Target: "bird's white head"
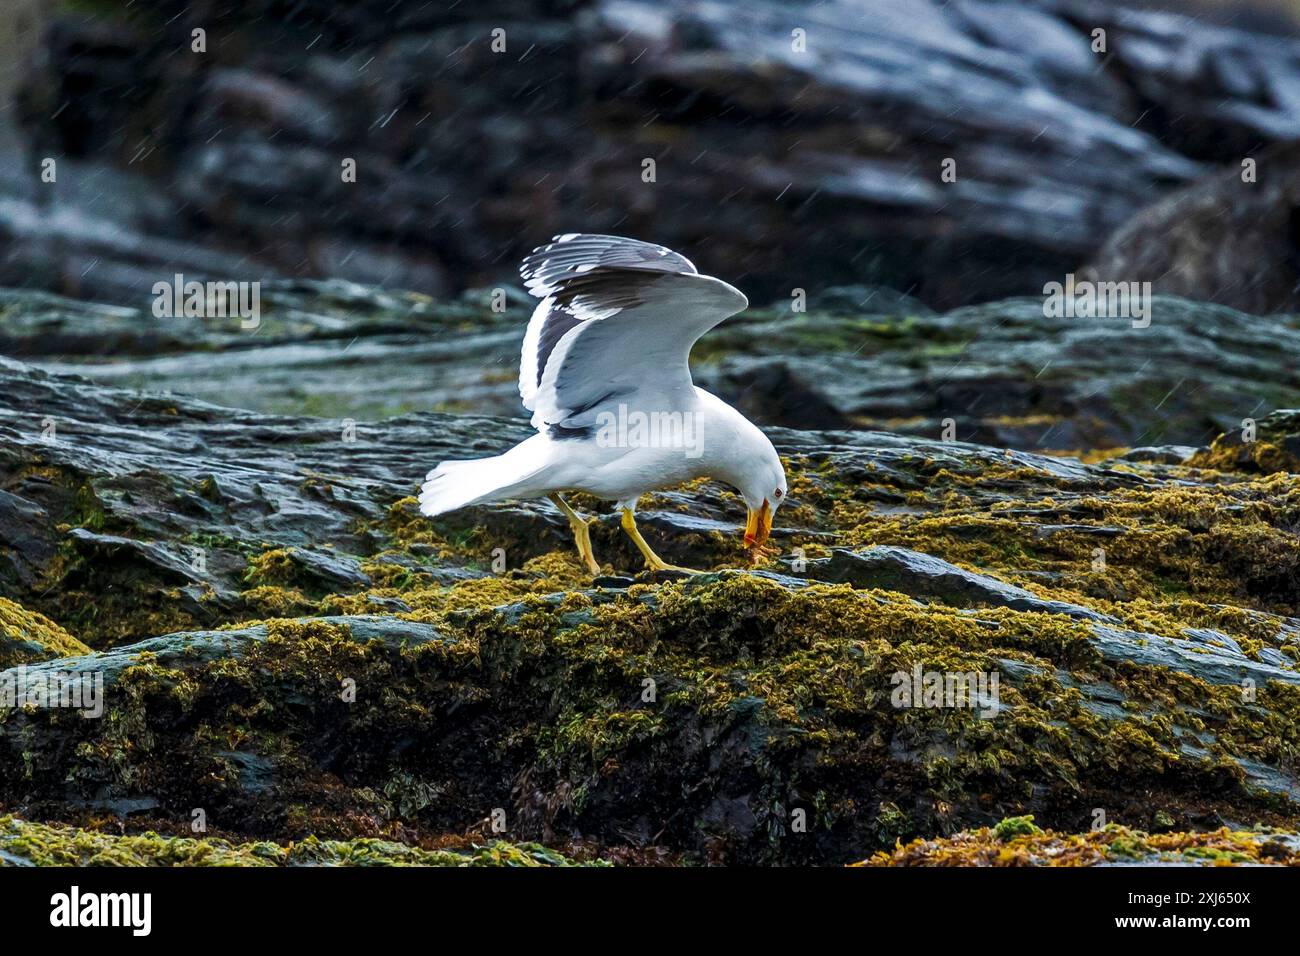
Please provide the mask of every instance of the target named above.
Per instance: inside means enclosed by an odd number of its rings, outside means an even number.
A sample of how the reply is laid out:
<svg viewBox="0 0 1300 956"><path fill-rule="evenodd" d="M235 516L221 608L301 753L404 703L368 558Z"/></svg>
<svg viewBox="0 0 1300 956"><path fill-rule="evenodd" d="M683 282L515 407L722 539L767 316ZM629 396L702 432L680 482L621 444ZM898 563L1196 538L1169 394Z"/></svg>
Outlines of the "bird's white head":
<svg viewBox="0 0 1300 956"><path fill-rule="evenodd" d="M744 540L745 545L752 549L761 548L769 536L775 512L784 502L788 492L785 472L777 452L765 435L755 429L756 441L752 442L737 487L749 508Z"/></svg>

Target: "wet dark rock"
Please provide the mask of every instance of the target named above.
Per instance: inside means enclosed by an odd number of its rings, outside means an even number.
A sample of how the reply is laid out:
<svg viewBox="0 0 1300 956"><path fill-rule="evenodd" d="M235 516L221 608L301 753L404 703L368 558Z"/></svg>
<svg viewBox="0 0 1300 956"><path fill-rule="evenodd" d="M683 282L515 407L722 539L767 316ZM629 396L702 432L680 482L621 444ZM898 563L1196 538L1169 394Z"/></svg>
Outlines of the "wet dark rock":
<svg viewBox="0 0 1300 956"><path fill-rule="evenodd" d="M1153 298L1150 327L1136 329L1128 318L1048 318L1042 299L1018 299L963 308L940 315L837 316L820 313L793 314L787 309L755 310L714 330L697 346L693 373L701 385L725 396L742 396L752 377L776 358L752 354L756 344L776 352L792 376L816 389L854 423L919 436L950 435L960 440L1019 448L1077 449L1126 447L1159 443L1201 446L1248 416L1260 414L1258 392L1261 381L1277 394L1276 405L1285 407L1300 387L1294 368L1283 360L1283 349L1300 348L1294 323L1283 316L1265 318L1171 298Z"/></svg>
<svg viewBox="0 0 1300 956"><path fill-rule="evenodd" d="M1280 681L1295 685L1300 684L1300 673L1295 670L1293 660L1285 669L1259 663L1230 648L1215 648L1197 640L1190 642L1148 634L1120 631L1098 623L1094 628L1094 640L1102 654L1109 659L1127 661L1195 674L1199 678L1213 684L1241 686L1248 679L1257 683Z"/></svg>
<svg viewBox="0 0 1300 956"><path fill-rule="evenodd" d="M1183 635L1192 640L1205 644L1214 649L1224 649L1239 655L1243 653L1239 644L1231 637L1218 630L1199 628L1188 628L1183 631Z"/></svg>
<svg viewBox="0 0 1300 956"><path fill-rule="evenodd" d="M924 599L935 600L957 607L969 607L975 605L1010 607L1016 610L1060 614L1085 620L1117 622L1113 618L1067 602L1047 601L1022 588L1012 586L989 576L965 570L939 558L898 547L873 547L860 552L834 548L830 557L807 562L809 576L822 581L851 584L857 588L879 588L900 592Z"/></svg>
<svg viewBox="0 0 1300 956"><path fill-rule="evenodd" d="M323 551L316 551L298 548L285 549L285 557L296 567L291 574L296 583L303 583L320 588L325 593L356 589L371 584L373 579L362 571L357 560L346 556L333 555Z"/></svg>
<svg viewBox="0 0 1300 956"><path fill-rule="evenodd" d="M48 513L34 502L0 490L0 540L4 540L8 546L0 555L0 578L27 586L35 583L38 569L55 557L54 535L48 530L51 523Z"/></svg>
<svg viewBox="0 0 1300 956"><path fill-rule="evenodd" d="M208 580L192 563L155 542L145 542L121 536L98 534L83 527L68 530L67 538L73 549L86 558L117 566L135 561L147 567L161 581L181 585L204 583Z"/></svg>
<svg viewBox="0 0 1300 956"><path fill-rule="evenodd" d="M1162 446L1144 446L1130 449L1119 456L1119 460L1142 462L1151 462L1169 464L1183 464L1196 453L1197 448L1185 445L1166 445Z"/></svg>
<svg viewBox="0 0 1300 956"><path fill-rule="evenodd" d="M1123 529L1118 527L1102 525L1038 523L1033 530L1036 537L1045 539L1061 533L1067 533L1099 538L1112 538L1121 536L1125 533Z"/></svg>
<svg viewBox="0 0 1300 956"><path fill-rule="evenodd" d="M1186 446L1203 445L1249 416L1259 416L1258 384L1267 381L1278 407L1300 404L1300 374L1288 357L1300 352L1300 332L1288 318L1251 316L1221 307L1156 297L1149 328L1134 328L1128 319L1048 318L1041 300L1007 300L944 313L791 312L787 306L752 309L712 330L693 350L695 381L764 423L818 429L870 426L930 439L943 436L1004 447L1076 450L1176 443L1138 454L1174 462ZM363 419L427 410L506 416L522 416L515 370L529 311L526 300L512 299L503 313L492 310L486 289L446 303L347 283L301 281L266 285L260 327L243 331L237 319L158 319L150 311L81 303L32 292L0 290L0 345L5 353L59 373L78 373L105 384L181 393L274 414L310 409L322 415Z"/></svg>
<svg viewBox="0 0 1300 956"><path fill-rule="evenodd" d="M819 392L792 374L784 363L776 362L753 368L746 377L747 381L739 387L733 404L748 417L756 421L797 428L831 429L848 427L851 423L848 417Z"/></svg>
<svg viewBox="0 0 1300 956"><path fill-rule="evenodd" d="M618 590L624 590L636 583L636 579L632 577L621 576L617 575L601 575L592 579L592 587L604 588Z"/></svg>
<svg viewBox="0 0 1300 956"><path fill-rule="evenodd" d="M1139 213L1111 236L1079 276L1090 281L1150 282L1155 292L1214 302L1253 313L1300 312L1300 178L1300 147L1289 144L1248 156L1253 147L1232 158L1230 166L1181 189ZM1246 161L1254 164L1251 173L1242 168Z"/></svg>
<svg viewBox="0 0 1300 956"><path fill-rule="evenodd" d="M1036 291L1084 262L1135 210L1222 164L1300 133L1290 91L1298 76L1292 44L1251 24L1218 25L1202 11L1174 14L1095 0L933 2L837 0L794 12L783 2L696 4L687 0L546 0L467 7L408 0L379 6L243 3L214 28L203 8L173 0L144 0L100 17L55 16L22 83L19 112L29 155L16 160L54 216L35 206L0 208L0 280L137 304L157 278L175 270L249 280L280 274L341 277L437 291L500 280L520 253L551 234L581 228L639 234L686 250L702 266L768 298L849 283L889 286L941 307ZM131 203L70 192L71 170L40 194L35 160L48 154L131 173ZM210 28L220 59L188 54L192 29ZM1153 258L1170 257L1178 237L1157 236ZM490 29L506 28L507 52L492 51ZM340 178L344 158L356 159L357 183ZM646 158L658 163L655 184L639 179ZM1097 27L1108 34L1105 54L1090 49ZM947 159L957 162L956 181L940 178ZM1273 204L1259 222L1286 214Z"/></svg>
<svg viewBox="0 0 1300 956"><path fill-rule="evenodd" d="M102 679L108 687L121 678L125 671L146 659L165 667L197 667L209 662L241 659L250 645L267 640L269 628L265 623L225 630L195 631L163 635L133 644L80 656L67 656L29 667L32 673L60 671L72 673L75 680ZM441 639L436 629L427 624L382 614L328 616L315 619L323 626L340 625L339 632L359 643L378 641L393 648L414 646Z"/></svg>

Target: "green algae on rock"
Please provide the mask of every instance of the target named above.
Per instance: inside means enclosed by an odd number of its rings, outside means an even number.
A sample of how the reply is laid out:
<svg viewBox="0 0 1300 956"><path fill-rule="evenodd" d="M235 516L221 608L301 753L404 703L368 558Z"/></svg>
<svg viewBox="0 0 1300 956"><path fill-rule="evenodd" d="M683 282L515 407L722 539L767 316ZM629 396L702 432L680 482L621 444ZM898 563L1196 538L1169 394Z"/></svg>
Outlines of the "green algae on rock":
<svg viewBox="0 0 1300 956"><path fill-rule="evenodd" d="M130 829L174 833L201 806L215 830L236 840L382 839L420 846L473 831L500 809L507 839L591 848L603 859L845 863L894 845L1034 814L1036 826L1077 833L1100 805L1115 822L1149 831L1217 829L1225 819L1294 830L1300 823L1300 612L1294 534L1300 515L1296 475L1200 470L1163 455L1092 462L874 432L770 430L787 466L792 496L773 535L785 556L744 572L737 530L744 508L722 485L702 481L647 497L643 529L660 554L715 572L683 583L616 574L640 565L612 516L596 516L591 536L608 573L594 584L573 559L567 522L545 502L514 502L429 521L414 512L415 460L498 451L524 434L514 422L427 414L357 426L358 443L343 442L338 422L253 415L180 398L131 395L0 360L14 414L0 417L0 491L14 506L3 513L0 592L51 618L94 650L77 665L105 678L105 719L32 708L0 712L0 803L35 820L95 824L105 813L125 816ZM918 669L943 675L998 676L997 709L893 706L891 681ZM48 408L61 424L57 443L19 426L23 404Z"/></svg>
<svg viewBox="0 0 1300 956"><path fill-rule="evenodd" d="M576 865L562 855L537 844L494 841L464 849L426 850L380 839L320 840L313 837L284 846L272 842L234 843L223 839L164 836L151 832L135 835L121 835L76 828L40 824L0 815L0 866L227 867L361 866L520 867L560 867Z"/></svg>
<svg viewBox="0 0 1300 956"><path fill-rule="evenodd" d="M1190 466L1263 474L1281 472L1300 473L1300 409L1280 409L1270 413L1256 423L1246 418L1240 428L1220 434L1208 448L1200 451L1187 462Z"/></svg>
<svg viewBox="0 0 1300 956"><path fill-rule="evenodd" d="M8 715L5 736L19 745L0 751L1 796L51 813L73 792L86 807L152 798L151 812L173 818L199 805L226 830L257 836L350 835L361 820L371 833L412 826L436 833L461 831L498 807L509 808L510 838L616 846L651 842L700 858L737 861L845 862L866 847L1028 811L1057 826L1085 820L1095 805L1109 806L1113 817L1150 826L1157 810L1184 826L1219 815L1245 814L1286 827L1300 821L1288 772L1300 734L1300 675L1263 671L1254 703L1244 706L1237 685L1219 686L1159 662L1137 662L1091 641L1094 622L1041 612L925 606L901 594L744 573L728 573L620 592L584 591L536 594L501 607L400 615L272 621L250 628L168 637L99 654L109 689L107 720L77 722L49 710ZM940 672L998 672L1003 678L998 714L986 720L975 710L892 707L890 677L919 665ZM809 816L806 834L789 829L796 809Z"/></svg>
<svg viewBox="0 0 1300 956"><path fill-rule="evenodd" d="M1300 867L1300 833L1265 829L1241 830L1224 827L1204 832L1149 833L1114 824L1081 833L1060 833L1035 827L1031 817L1004 821L995 827L962 832L946 838L919 840L877 854L857 866L1023 866L1078 867L1136 864L1148 866L1278 865Z"/></svg>
<svg viewBox="0 0 1300 956"><path fill-rule="evenodd" d="M30 611L6 598L0 596L0 670L24 664L89 653L90 649L42 614Z"/></svg>

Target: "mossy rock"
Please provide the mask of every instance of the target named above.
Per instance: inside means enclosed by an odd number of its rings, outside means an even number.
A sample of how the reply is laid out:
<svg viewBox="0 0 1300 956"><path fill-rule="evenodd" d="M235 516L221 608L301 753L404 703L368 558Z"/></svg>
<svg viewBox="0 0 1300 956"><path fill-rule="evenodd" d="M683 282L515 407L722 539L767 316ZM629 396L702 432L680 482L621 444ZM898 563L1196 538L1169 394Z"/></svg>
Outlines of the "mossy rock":
<svg viewBox="0 0 1300 956"><path fill-rule="evenodd" d="M1273 474L1279 472L1300 473L1300 409L1281 409L1271 413L1253 425L1253 433L1245 427L1220 434L1208 449L1201 450L1187 462L1190 466L1256 474Z"/></svg>
<svg viewBox="0 0 1300 956"><path fill-rule="evenodd" d="M1041 829L1034 825L1032 815L1008 818L998 823L993 829L995 835L1005 843L1019 836L1032 835L1041 833Z"/></svg>
<svg viewBox="0 0 1300 956"><path fill-rule="evenodd" d="M1093 643L1094 621L1008 608L966 609L920 604L902 595L732 572L620 591L535 592L502 607L464 607L397 615L272 621L240 629L173 636L94 655L109 687L107 714L98 722L51 710L13 712L3 721L9 746L0 750L0 800L19 800L41 814L66 812L68 805L107 810L147 799L144 819L183 820L197 806L225 830L263 839L350 838L357 833L457 833L502 807L512 839L590 843L621 853L658 846L686 858L748 862L847 862L869 847L997 817L1031 814L1055 826L1086 818L1098 801L1153 825L1152 813L1177 807L1179 821L1239 812L1283 826L1300 822L1296 803L1253 782L1268 767L1283 783L1300 731L1300 685L1279 679L1260 683L1254 704L1243 707L1236 685L1219 686L1171 668L1109 657ZM892 678L917 666L945 673L999 673L1002 681L997 713L891 704Z"/></svg>
<svg viewBox="0 0 1300 956"><path fill-rule="evenodd" d="M605 572L597 584L575 559L566 520L546 502L508 502L429 521L410 497L428 461L501 451L528 431L505 421L422 415L359 426L359 444L342 443L337 422L259 416L173 397L133 395L0 362L15 413L0 419L0 486L19 506L5 513L0 589L95 649L77 667L106 682L104 718L30 706L0 713L0 802L33 820L98 826L124 815L130 829L184 834L193 809L203 808L214 831L236 842L381 839L423 848L481 832L482 821L503 810L506 839L634 861L845 863L907 841L1033 815L1034 825L1067 834L1088 827L1094 807L1145 831L1195 832L1231 819L1300 827L1300 591L1294 529L1300 522L1300 492L1293 475L1211 471L1164 460L1077 460L874 432L770 430L786 464L791 493L772 535L783 554L750 567L738 534L745 507L727 487L703 480L645 497L643 531L664 558L712 572L684 582L646 577L615 516L595 514L591 535ZM891 680L918 667L947 675L999 675L999 708L984 716L966 707L894 706ZM73 441L47 442L7 426L21 407L46 407Z"/></svg>
<svg viewBox="0 0 1300 956"><path fill-rule="evenodd" d="M375 866L526 867L564 867L576 865L562 855L536 844L514 844L494 840L460 849L427 850L379 839L319 840L313 837L284 846L272 842L234 843L224 839L163 836L153 832L125 835L34 823L11 816L0 816L0 866L216 867Z"/></svg>
<svg viewBox="0 0 1300 956"><path fill-rule="evenodd" d="M42 614L28 610L13 601L0 597L0 670L19 665L90 653L90 649Z"/></svg>
<svg viewBox="0 0 1300 956"><path fill-rule="evenodd" d="M879 853L859 865L872 866L1019 866L1086 867L1121 863L1147 866L1264 865L1300 866L1300 832L1267 830L1234 830L1226 827L1204 832L1173 832L1153 834L1114 824L1082 833L1060 833L1035 827L1006 829L1004 823L997 826L959 833L947 838L919 840Z"/></svg>

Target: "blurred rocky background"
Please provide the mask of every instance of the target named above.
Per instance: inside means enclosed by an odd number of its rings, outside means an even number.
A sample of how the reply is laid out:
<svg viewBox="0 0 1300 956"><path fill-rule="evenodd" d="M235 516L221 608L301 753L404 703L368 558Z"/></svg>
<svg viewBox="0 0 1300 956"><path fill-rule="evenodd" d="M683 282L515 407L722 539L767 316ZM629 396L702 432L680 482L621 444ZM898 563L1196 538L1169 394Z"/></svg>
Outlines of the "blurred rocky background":
<svg viewBox="0 0 1300 956"><path fill-rule="evenodd" d="M138 304L161 274L227 278L329 277L441 295L510 278L519 255L557 231L611 231L668 243L746 290L757 303L852 282L889 287L939 309L1028 293L1089 263L1103 277L1153 281L1160 290L1258 313L1293 308L1297 275L1295 157L1266 151L1300 132L1300 55L1289 3L1146 4L1108 0L830 0L814 3L757 0L487 0L475 4L396 0L134 0L10 0L3 38L4 86L11 94L0 135L0 284L41 288L92 300ZM1259 158L1257 182L1240 182L1241 161ZM57 159L57 183L41 183L39 163ZM356 183L342 182L343 160L356 160ZM940 179L944 160L955 160L956 182ZM643 182L644 160L655 160L655 182ZM194 30L205 30L204 52L194 52Z"/></svg>

